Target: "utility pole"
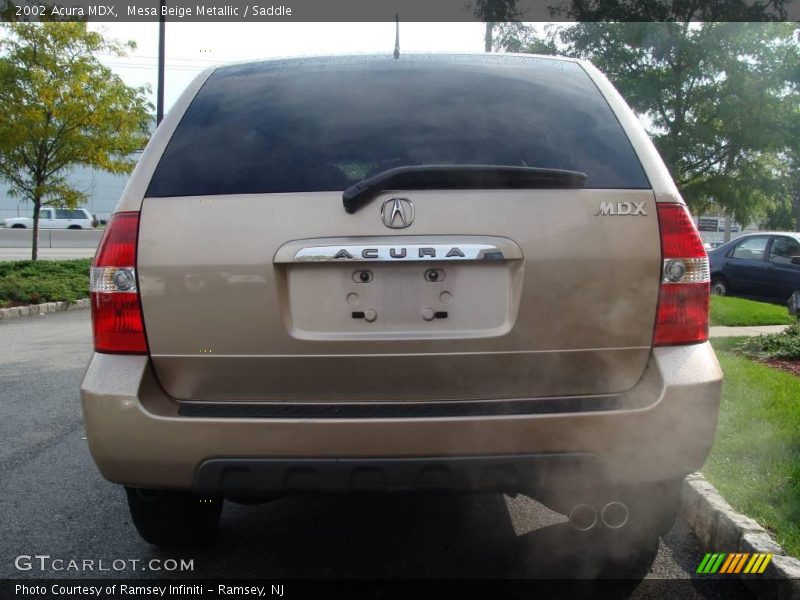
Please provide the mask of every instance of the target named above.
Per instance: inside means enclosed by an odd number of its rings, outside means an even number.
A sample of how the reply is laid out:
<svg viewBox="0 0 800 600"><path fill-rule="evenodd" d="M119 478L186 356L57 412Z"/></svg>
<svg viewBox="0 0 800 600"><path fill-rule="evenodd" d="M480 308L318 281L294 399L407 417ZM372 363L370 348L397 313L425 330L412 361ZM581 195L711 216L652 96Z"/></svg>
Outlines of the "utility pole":
<svg viewBox="0 0 800 600"><path fill-rule="evenodd" d="M400 56L400 52L399 29L399 12L396 15L396 38L394 51L393 55L395 60L398 60Z"/></svg>
<svg viewBox="0 0 800 600"><path fill-rule="evenodd" d="M164 14L165 0L160 0L159 25L159 43L158 66L157 99L157 125L159 125L163 119L164 113L164 79L165 57L165 16Z"/></svg>

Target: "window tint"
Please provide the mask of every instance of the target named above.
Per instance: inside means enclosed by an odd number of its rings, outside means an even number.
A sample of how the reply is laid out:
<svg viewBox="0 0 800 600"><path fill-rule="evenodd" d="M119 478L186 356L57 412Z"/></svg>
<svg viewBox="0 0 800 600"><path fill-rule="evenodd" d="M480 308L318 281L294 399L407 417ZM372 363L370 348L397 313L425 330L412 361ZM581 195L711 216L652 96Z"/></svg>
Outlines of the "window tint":
<svg viewBox="0 0 800 600"><path fill-rule="evenodd" d="M800 242L794 238L780 236L774 238L770 247L769 258L770 262L781 264L796 266L791 263L792 258L800 256Z"/></svg>
<svg viewBox="0 0 800 600"><path fill-rule="evenodd" d="M732 254L733 258L759 261L763 260L768 239L767 237L754 237L748 239L737 245Z"/></svg>
<svg viewBox="0 0 800 600"><path fill-rule="evenodd" d="M399 166L469 164L519 166L568 169L587 173L587 188L646 188L650 187L634 151L609 106L583 69L575 63L522 57L404 57L398 60L377 58L274 61L219 68L209 77L190 105L168 145L149 186L147 196L166 196L312 191L340 191L368 176Z"/></svg>
<svg viewBox="0 0 800 600"><path fill-rule="evenodd" d="M40 210L40 219L50 219L52 218L50 209L44 209Z"/></svg>

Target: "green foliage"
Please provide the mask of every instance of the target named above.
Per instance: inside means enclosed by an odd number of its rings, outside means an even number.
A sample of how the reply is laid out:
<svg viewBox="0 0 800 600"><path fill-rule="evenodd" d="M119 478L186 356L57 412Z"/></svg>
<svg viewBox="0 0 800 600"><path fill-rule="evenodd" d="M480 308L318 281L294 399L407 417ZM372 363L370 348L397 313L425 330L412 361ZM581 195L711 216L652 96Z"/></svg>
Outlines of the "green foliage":
<svg viewBox="0 0 800 600"><path fill-rule="evenodd" d="M16 5L12 2L10 0L6 0L4 4L0 6L0 20L10 20L15 18L16 9Z"/></svg>
<svg viewBox="0 0 800 600"><path fill-rule="evenodd" d="M788 193L774 202L768 208L764 225L766 229L800 231L800 148L794 148L785 155L785 165L790 175L787 183Z"/></svg>
<svg viewBox="0 0 800 600"><path fill-rule="evenodd" d="M746 0L705 0L701 2L687 2L683 0L563 0L551 7L551 14L564 20L587 21L670 21L681 22L698 21L703 22L726 21L764 21L787 20L787 6L793 0L771 0L767 2L754 2Z"/></svg>
<svg viewBox="0 0 800 600"><path fill-rule="evenodd" d="M787 157L798 150L800 137L800 52L793 23L624 23L588 22L552 28L542 33L518 24L502 26L496 37L496 48L504 50L556 53L590 60L607 75L634 110L644 117L652 137L682 193L694 212L701 212L714 202L743 225L752 222L789 197L798 170Z"/></svg>
<svg viewBox="0 0 800 600"><path fill-rule="evenodd" d="M760 360L769 360L773 359L793 361L800 360L800 323L795 319L793 324L782 333L778 334L764 335L746 339L742 344L737 347L737 351L746 356Z"/></svg>
<svg viewBox="0 0 800 600"><path fill-rule="evenodd" d="M498 51L517 53L525 53L551 55L556 55L560 54L557 41L558 26L548 25L543 27L534 25L527 25L520 22L506 22L497 24L495 28L493 48Z"/></svg>
<svg viewBox="0 0 800 600"><path fill-rule="evenodd" d="M79 259L62 261L14 261L0 262L0 307L23 304L36 304L45 302L66 301L73 302L79 299L88 297L90 259Z"/></svg>
<svg viewBox="0 0 800 600"><path fill-rule="evenodd" d="M486 24L485 37L485 51L490 52L494 45L493 39L495 27L498 22L508 22L515 21L520 18L521 14L517 8L516 4L516 0L476 0L475 6L473 10L474 16Z"/></svg>
<svg viewBox="0 0 800 600"><path fill-rule="evenodd" d="M766 231L798 231L798 224L797 213L800 208L800 204L794 198L787 197L777 199L767 208L765 217L759 227Z"/></svg>
<svg viewBox="0 0 800 600"><path fill-rule="evenodd" d="M476 0L473 13L479 20L489 22L501 22L512 21L520 17L520 13L516 6L516 0Z"/></svg>
<svg viewBox="0 0 800 600"><path fill-rule="evenodd" d="M719 344L722 340L713 340L725 378L717 437L710 456L702 471L736 509L754 518L771 531L790 554L800 557L800 402L800 378L725 351Z"/></svg>
<svg viewBox="0 0 800 600"><path fill-rule="evenodd" d="M147 142L151 107L145 96L146 88L131 88L95 58L99 52L122 56L135 45L108 41L99 33L88 30L85 22L19 23L2 23L6 37L0 41L0 103L3 107L3 118L0 122L0 176L9 182L12 193L30 201L34 208L33 258L36 259L36 232L41 205L76 206L85 200L85 192L71 185L66 176L67 169L77 166L91 167L119 174L130 172L135 164L131 154Z"/></svg>
<svg viewBox="0 0 800 600"><path fill-rule="evenodd" d="M749 326L793 324L795 320L789 314L786 306L755 301L741 298L715 296L711 296L710 310L710 325L715 326Z"/></svg>

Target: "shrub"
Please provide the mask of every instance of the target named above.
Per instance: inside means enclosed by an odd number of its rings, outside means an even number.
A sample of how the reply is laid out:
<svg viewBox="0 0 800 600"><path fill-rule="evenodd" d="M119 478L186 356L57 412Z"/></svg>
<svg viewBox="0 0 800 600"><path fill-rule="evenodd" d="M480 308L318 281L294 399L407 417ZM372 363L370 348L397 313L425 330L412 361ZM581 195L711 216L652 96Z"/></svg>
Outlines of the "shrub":
<svg viewBox="0 0 800 600"><path fill-rule="evenodd" d="M758 336L746 339L736 350L744 355L759 360L800 360L800 322L796 319L783 333Z"/></svg>
<svg viewBox="0 0 800 600"><path fill-rule="evenodd" d="M90 259L79 259L60 261L16 261L0 262L0 307L14 305L61 301L74 302L79 299L88 297Z"/></svg>

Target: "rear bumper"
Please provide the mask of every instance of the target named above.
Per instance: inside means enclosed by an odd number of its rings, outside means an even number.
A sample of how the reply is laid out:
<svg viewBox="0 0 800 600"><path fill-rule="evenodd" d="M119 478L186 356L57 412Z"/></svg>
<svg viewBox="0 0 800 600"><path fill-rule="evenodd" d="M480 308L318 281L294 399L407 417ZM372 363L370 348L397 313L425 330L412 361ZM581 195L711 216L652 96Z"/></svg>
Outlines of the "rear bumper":
<svg viewBox="0 0 800 600"><path fill-rule="evenodd" d="M249 487L258 491L349 489L408 489L425 488L425 473L435 471L448 489L508 489L503 476L525 482L544 473L555 486L576 474L585 482L599 474L605 481L622 483L680 478L702 467L714 440L720 399L722 375L711 345L707 344L655 349L642 379L610 409L571 412L356 418L310 418L302 415L277 418L257 416L182 416L181 405L162 391L146 356L93 355L80 390L90 451L105 478L125 485L229 493ZM562 458L578 456L592 468L585 472Z"/></svg>

